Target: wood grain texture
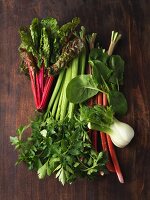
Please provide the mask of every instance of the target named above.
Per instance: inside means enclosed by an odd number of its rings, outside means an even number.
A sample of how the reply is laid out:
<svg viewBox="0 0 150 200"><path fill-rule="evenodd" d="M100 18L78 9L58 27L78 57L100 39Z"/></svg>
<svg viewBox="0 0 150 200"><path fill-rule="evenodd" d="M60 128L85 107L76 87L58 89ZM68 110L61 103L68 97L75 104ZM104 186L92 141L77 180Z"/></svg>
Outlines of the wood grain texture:
<svg viewBox="0 0 150 200"><path fill-rule="evenodd" d="M150 174L149 170L150 166L150 96L150 44L149 40L150 34L150 1L146 0L64 0L0 0L0 199L7 200L102 200L146 200L150 199ZM85 180L87 179L78 180L71 185L62 186L54 177L47 178L41 181L38 180L36 173L28 171L25 165L21 165L17 167L14 166L17 157L18 156L9 142L9 136L14 135L17 127L21 124L27 123L34 110L34 105L30 87L30 82L22 75L18 73L19 58L18 53L19 38L18 34L18 30L20 26L29 24L34 16L40 18L51 16L56 18L63 23L75 16L79 16L83 25L87 28L89 32L98 32L103 46L107 49L110 37L110 34L113 29L121 32L123 36L121 41L116 50L126 61L125 76L125 83L123 89L129 104L129 109L128 114L122 119L126 122L130 123L135 129L135 138L127 148L116 150L125 179L125 184L120 184L114 174L103 177L99 177L93 181Z"/></svg>

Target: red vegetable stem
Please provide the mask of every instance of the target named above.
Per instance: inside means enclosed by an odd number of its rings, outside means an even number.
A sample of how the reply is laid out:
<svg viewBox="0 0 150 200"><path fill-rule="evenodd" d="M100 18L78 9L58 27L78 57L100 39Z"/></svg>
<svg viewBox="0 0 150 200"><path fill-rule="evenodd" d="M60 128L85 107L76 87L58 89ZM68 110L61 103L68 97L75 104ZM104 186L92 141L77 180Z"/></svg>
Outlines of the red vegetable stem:
<svg viewBox="0 0 150 200"><path fill-rule="evenodd" d="M36 89L37 93L37 100L39 106L41 102L41 97L40 88L39 81L38 74L36 74L36 87L37 91Z"/></svg>
<svg viewBox="0 0 150 200"><path fill-rule="evenodd" d="M38 77L39 79L39 85L41 93L43 94L44 86L44 67L42 64L42 68L41 66Z"/></svg>
<svg viewBox="0 0 150 200"><path fill-rule="evenodd" d="M110 154L115 168L115 170L117 174L118 178L120 182L120 183L124 183L123 175L122 174L119 164L116 154L114 147L114 146L109 135L106 135L109 149L110 150Z"/></svg>
<svg viewBox="0 0 150 200"><path fill-rule="evenodd" d="M103 151L107 152L108 155L109 153L107 143L106 137L105 133L101 132L100 133L101 140ZM111 172L115 172L115 170L113 164L111 162L109 157L108 156L108 161L106 165L107 169ZM103 105L103 94L102 93L98 93L97 96L97 101L98 105Z"/></svg>
<svg viewBox="0 0 150 200"><path fill-rule="evenodd" d="M37 108L39 106L37 100L36 88L35 84L35 80L34 73L31 67L29 65L28 68L31 82L31 87L33 94L36 107Z"/></svg>
<svg viewBox="0 0 150 200"><path fill-rule="evenodd" d="M107 141L109 149L110 155L111 155L112 161L114 165L115 170L119 180L121 183L124 183L123 175L122 174L119 164L116 154L114 146L109 135L107 133L106 135ZM107 106L107 98L106 94L103 94L103 105L106 106Z"/></svg>
<svg viewBox="0 0 150 200"><path fill-rule="evenodd" d="M44 89L42 97L41 103L38 109L41 110L43 110L46 106L48 96L50 92L51 88L52 85L54 80L54 76L50 76L49 78L48 76L48 80L45 86L44 85Z"/></svg>

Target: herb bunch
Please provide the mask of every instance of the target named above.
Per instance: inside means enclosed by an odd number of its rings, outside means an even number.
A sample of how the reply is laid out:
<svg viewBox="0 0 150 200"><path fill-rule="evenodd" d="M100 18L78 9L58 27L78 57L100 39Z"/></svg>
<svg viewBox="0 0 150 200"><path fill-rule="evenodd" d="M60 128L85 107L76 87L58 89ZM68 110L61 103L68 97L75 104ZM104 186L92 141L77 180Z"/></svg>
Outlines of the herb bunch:
<svg viewBox="0 0 150 200"><path fill-rule="evenodd" d="M73 117L70 119L66 117L63 121L56 121L52 116L48 117L44 120L42 115L32 122L30 126L32 130L31 136L26 139L23 139L23 134L27 127L22 127L17 130L18 136L14 137L11 137L11 142L19 152L19 156L17 164L21 162L25 162L30 170L37 170L38 175L40 179L44 178L46 174L49 176L55 172L56 176L63 185L66 183L71 183L78 177L87 177L92 178L96 176L99 171L107 172L106 171L105 165L107 161L107 156L104 152L97 153L92 147L92 145L88 135L87 128L86 124L82 121L75 117Z"/></svg>

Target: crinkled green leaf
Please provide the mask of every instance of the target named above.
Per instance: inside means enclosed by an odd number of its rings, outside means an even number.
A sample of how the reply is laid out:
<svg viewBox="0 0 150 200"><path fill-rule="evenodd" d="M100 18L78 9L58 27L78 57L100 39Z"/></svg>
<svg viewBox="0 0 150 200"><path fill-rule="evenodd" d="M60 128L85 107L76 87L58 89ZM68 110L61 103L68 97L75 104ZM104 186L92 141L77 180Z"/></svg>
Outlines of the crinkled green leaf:
<svg viewBox="0 0 150 200"><path fill-rule="evenodd" d="M30 26L30 31L33 43L37 51L39 50L38 47L39 49L40 41L41 27L40 22L38 18L34 18L32 21L32 22Z"/></svg>

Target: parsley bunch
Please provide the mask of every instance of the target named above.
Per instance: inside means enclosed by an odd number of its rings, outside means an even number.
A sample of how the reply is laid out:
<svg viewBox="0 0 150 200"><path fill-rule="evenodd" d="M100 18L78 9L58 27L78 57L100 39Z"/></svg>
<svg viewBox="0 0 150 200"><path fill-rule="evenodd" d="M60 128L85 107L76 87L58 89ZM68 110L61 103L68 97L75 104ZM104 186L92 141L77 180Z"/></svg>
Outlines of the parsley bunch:
<svg viewBox="0 0 150 200"><path fill-rule="evenodd" d="M41 116L32 121L30 126L32 131L31 136L26 139L23 139L23 133L29 126L19 128L17 132L19 136L11 137L11 143L18 149L19 153L19 157L17 163L23 161L27 164L29 169L37 170L38 175L40 179L44 178L47 174L49 176L55 172L56 176L63 185L66 183L71 183L78 177L87 177L91 178L95 176L100 171L106 172L105 165L107 161L107 157L105 153L101 152L99 153L94 150L87 132L87 128L86 124L82 121L75 117L70 118L66 117L63 121L57 121L51 116L47 117L46 120L43 120L43 116Z"/></svg>

